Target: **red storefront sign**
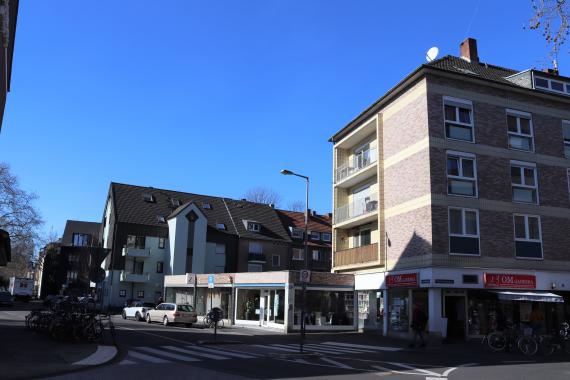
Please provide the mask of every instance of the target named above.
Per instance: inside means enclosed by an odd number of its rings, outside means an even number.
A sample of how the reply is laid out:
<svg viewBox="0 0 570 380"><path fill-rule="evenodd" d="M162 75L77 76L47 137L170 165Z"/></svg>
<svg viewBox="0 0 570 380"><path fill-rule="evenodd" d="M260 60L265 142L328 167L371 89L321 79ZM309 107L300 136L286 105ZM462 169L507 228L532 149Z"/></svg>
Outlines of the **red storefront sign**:
<svg viewBox="0 0 570 380"><path fill-rule="evenodd" d="M405 273L407 274L386 275L386 283L387 287L413 287L418 286L418 273Z"/></svg>
<svg viewBox="0 0 570 380"><path fill-rule="evenodd" d="M484 284L486 288L501 288L532 289L536 288L536 276L532 275L510 274L484 273Z"/></svg>

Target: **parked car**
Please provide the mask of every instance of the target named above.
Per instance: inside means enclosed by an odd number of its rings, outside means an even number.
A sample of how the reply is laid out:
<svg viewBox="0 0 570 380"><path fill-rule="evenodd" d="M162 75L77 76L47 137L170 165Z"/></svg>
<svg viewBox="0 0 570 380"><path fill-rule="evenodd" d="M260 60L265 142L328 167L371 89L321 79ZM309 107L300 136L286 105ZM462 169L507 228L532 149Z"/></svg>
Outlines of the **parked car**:
<svg viewBox="0 0 570 380"><path fill-rule="evenodd" d="M134 318L139 321L144 321L146 315L150 310L154 309L156 305L152 303L139 301L134 301L128 306L123 308L122 314L122 318L125 319L130 318Z"/></svg>
<svg viewBox="0 0 570 380"><path fill-rule="evenodd" d="M189 327L191 327L193 323L197 323L197 314L192 306L187 304L161 303L154 309L147 311L146 316L146 323L157 322L161 322L166 326L170 324L178 323L182 323Z"/></svg>
<svg viewBox="0 0 570 380"><path fill-rule="evenodd" d="M13 296L7 291L0 291L0 305L7 306L13 306Z"/></svg>

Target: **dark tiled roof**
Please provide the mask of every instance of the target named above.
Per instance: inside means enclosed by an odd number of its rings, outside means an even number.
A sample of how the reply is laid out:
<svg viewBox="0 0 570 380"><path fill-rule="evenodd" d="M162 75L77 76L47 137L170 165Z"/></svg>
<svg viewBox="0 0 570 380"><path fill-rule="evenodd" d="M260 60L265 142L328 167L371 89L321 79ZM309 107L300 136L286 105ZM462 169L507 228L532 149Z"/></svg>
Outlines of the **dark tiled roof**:
<svg viewBox="0 0 570 380"><path fill-rule="evenodd" d="M129 223L167 227L167 224L158 222L157 216L163 216L167 219L171 214L182 211L188 203L194 202L207 217L209 228L217 230L217 224L223 223L226 227L226 231L218 230L223 233L264 240L280 240L291 241L280 222L275 210L268 206L245 201L238 201L226 198L188 193L169 190L123 184L112 183L111 187L113 194L117 222ZM258 233L247 231L242 223L242 219L259 221L262 225L262 231ZM149 193L154 197L154 202L146 202L143 198L143 193ZM178 199L181 206L173 206L171 199Z"/></svg>
<svg viewBox="0 0 570 380"><path fill-rule="evenodd" d="M462 58L448 55L424 65L425 66L466 75L503 83L506 84L513 85L513 83L504 78L517 73L520 71L507 68L505 68L481 62L470 62Z"/></svg>
<svg viewBox="0 0 570 380"><path fill-rule="evenodd" d="M278 214L289 234L291 233L288 227L292 227L304 229L304 212L299 212L284 210L277 210ZM311 231L316 231L322 233L330 233L332 236L332 230L331 219L326 215L309 215L308 230ZM320 241L318 242L309 239L309 245L330 247L332 243ZM291 239L295 241L297 239Z"/></svg>
<svg viewBox="0 0 570 380"><path fill-rule="evenodd" d="M72 245L73 235L74 233L87 234L91 235L93 239L97 240L100 230L101 224L102 223L71 220L67 220L62 238L62 245ZM96 244L95 240L92 244Z"/></svg>

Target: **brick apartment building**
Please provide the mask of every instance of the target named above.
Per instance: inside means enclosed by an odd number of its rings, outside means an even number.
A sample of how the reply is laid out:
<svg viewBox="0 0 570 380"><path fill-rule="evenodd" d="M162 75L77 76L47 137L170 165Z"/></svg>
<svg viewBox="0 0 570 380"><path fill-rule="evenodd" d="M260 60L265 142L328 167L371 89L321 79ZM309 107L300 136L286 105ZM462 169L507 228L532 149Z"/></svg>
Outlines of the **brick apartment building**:
<svg viewBox="0 0 570 380"><path fill-rule="evenodd" d="M513 322L527 323L532 308L540 308L546 316L545 323L549 328L570 317L568 305L570 297L570 79L553 71L513 70L481 62L478 57L476 40L468 38L460 46L460 57L446 56L419 67L332 137L334 174L333 195L333 273L355 273L360 327L381 329L385 334L408 335L413 305L418 304L429 314L428 329L433 334L461 338L483 335L496 327L498 313L502 312Z"/></svg>

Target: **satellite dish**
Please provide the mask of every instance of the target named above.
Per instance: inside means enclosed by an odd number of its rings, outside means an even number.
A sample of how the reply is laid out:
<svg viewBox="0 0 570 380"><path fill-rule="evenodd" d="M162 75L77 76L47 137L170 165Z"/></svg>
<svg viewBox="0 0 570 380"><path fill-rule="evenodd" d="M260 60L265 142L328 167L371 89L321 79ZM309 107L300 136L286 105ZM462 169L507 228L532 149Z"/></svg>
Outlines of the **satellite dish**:
<svg viewBox="0 0 570 380"><path fill-rule="evenodd" d="M437 58L439 51L440 50L436 47L433 47L429 49L426 54L426 60L429 62L431 62Z"/></svg>

